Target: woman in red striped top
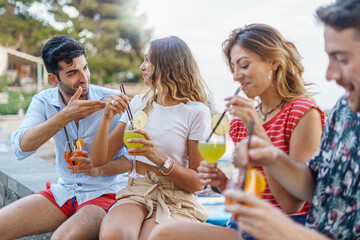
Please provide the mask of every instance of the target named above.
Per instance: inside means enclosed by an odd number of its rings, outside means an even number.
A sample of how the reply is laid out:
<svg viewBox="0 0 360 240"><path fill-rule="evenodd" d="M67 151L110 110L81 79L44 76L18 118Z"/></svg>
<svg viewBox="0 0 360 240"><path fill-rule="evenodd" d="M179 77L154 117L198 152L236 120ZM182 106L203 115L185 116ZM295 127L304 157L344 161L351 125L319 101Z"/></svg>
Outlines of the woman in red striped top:
<svg viewBox="0 0 360 240"><path fill-rule="evenodd" d="M223 44L223 52L232 73L234 81L238 82L247 97L235 96L227 98L227 110L235 117L231 123L230 135L235 144L248 136L247 129L251 121L254 121L254 134L261 137L286 152L297 162L305 163L314 153L319 143L324 123L324 114L311 98L311 94L306 90L302 75L304 69L300 61L301 58L294 44L285 40L277 30L270 26L263 24L253 24L234 30ZM192 223L181 223L177 222L163 225L153 231L150 239L235 239L236 231L217 226ZM267 183L267 188L262 198L267 199L273 204L282 208L285 213L295 215L294 220L305 223L305 218L309 205L304 206L304 202L298 199L285 190L265 169L259 168L264 173ZM198 169L200 178L203 184L210 184L224 190L228 179L222 171L213 165L202 161ZM244 239L252 239L249 235L243 234ZM258 105L254 106L254 98L257 98ZM236 229L236 223L229 227Z"/></svg>
<svg viewBox="0 0 360 240"><path fill-rule="evenodd" d="M231 123L230 135L235 144L248 136L247 128L251 120L255 121L254 134L268 140L291 156L297 162L305 163L314 153L319 143L324 123L324 114L320 109L311 99L311 95L306 89L302 77L303 67L300 61L300 56L294 44L285 40L277 30L267 25L261 24L253 24L233 31L229 38L223 44L223 51L235 81L239 82L243 91L248 98L237 96L227 98L227 110L237 117ZM265 175L267 182L267 189L261 197L282 208L285 212L294 216L305 216L310 208L307 202L303 208L304 202L296 198L288 192L263 168L259 168ZM260 103L254 108L253 98L258 98ZM305 217L301 218L295 218L302 222Z"/></svg>

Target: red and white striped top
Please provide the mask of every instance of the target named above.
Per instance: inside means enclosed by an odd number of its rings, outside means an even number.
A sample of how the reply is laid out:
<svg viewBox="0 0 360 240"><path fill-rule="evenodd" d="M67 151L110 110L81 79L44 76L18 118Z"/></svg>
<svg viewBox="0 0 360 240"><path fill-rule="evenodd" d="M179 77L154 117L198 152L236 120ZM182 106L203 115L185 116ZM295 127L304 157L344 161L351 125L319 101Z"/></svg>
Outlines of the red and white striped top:
<svg viewBox="0 0 360 240"><path fill-rule="evenodd" d="M325 122L325 116L322 110L314 103L310 100L304 97L300 97L286 104L270 121L266 122L263 126L274 146L279 148L288 154L289 154L289 148L290 138L293 131L296 125L299 120L309 109L313 108L318 109L321 114L322 126L324 126ZM247 130L239 118L235 118L231 121L231 125L229 134L235 144L239 142L248 136ZM274 205L280 208L279 204L277 202L274 198L271 192L267 183L266 184L266 189L262 196L262 198L268 201ZM306 215L309 209L310 205L307 201L303 208L300 212L295 214L291 214L290 216L295 216ZM260 167L257 168L260 170L266 179L263 169Z"/></svg>

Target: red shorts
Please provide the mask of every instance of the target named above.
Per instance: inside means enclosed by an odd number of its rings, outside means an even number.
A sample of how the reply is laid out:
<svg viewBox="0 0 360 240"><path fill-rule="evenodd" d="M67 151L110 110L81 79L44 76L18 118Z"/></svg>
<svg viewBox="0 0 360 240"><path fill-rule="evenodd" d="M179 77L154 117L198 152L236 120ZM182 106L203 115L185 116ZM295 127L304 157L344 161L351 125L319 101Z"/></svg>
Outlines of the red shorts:
<svg viewBox="0 0 360 240"><path fill-rule="evenodd" d="M116 195L115 193L111 193L102 195L99 197L85 202L79 205L78 205L77 201L75 197L66 201L61 207L57 204L53 195L51 191L50 190L50 184L47 184L47 189L39 192L38 193L45 197L49 200L62 211L67 218L71 217L72 215L78 211L81 207L92 204L98 206L102 208L106 211L116 202Z"/></svg>

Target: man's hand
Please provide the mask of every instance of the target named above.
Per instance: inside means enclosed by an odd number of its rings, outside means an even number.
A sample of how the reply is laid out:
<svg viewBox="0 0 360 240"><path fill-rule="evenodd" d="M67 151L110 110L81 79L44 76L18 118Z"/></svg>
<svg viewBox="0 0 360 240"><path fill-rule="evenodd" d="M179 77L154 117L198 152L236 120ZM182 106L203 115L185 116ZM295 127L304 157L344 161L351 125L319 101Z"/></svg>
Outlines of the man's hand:
<svg viewBox="0 0 360 240"><path fill-rule="evenodd" d="M256 136L253 136L250 145L250 149L248 149L248 144L249 138L244 139L240 143L236 145L235 150L233 156L233 163L236 167L259 166L265 166L270 164L274 162L277 157L282 151L274 146L269 142L262 139Z"/></svg>
<svg viewBox="0 0 360 240"><path fill-rule="evenodd" d="M105 108L106 104L106 103L99 100L81 100L79 99L82 93L82 89L80 86L77 91L71 98L67 105L62 111L65 115L64 118L68 120L68 122L72 121L73 120L79 120L83 119L87 117L93 113Z"/></svg>
<svg viewBox="0 0 360 240"><path fill-rule="evenodd" d="M88 152L84 150L76 150L75 153L79 153L69 159L77 165L68 165L67 168L71 170L72 173L86 173L91 176L95 174L94 171L94 170L91 166L90 158Z"/></svg>

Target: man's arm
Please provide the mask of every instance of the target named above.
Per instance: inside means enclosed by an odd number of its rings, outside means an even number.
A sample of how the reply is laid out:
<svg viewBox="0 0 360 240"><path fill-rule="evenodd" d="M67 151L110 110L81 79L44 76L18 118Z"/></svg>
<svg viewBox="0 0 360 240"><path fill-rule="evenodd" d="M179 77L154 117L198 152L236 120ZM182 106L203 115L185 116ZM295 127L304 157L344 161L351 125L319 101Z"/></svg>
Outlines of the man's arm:
<svg viewBox="0 0 360 240"><path fill-rule="evenodd" d="M264 200L257 197L253 194L244 192L240 190L229 189L223 193L225 197L236 204L226 205L225 209L226 212L231 212L237 216L237 221L241 222L242 230L257 239L269 239L270 235L272 239L285 240L289 239L296 240L308 239L315 240L330 240L330 238L291 220L291 219L283 214L280 210Z"/></svg>
<svg viewBox="0 0 360 240"><path fill-rule="evenodd" d="M251 149L247 150L247 145L248 139L241 141L236 147L234 158L234 162L236 166L243 167L249 164L257 166L266 166L268 170L275 179L289 192L299 199L311 202L315 185L315 180L309 168L305 164L294 162L296 161L291 160L289 156L281 150L275 147L271 144L263 140L256 136L253 136L251 140Z"/></svg>
<svg viewBox="0 0 360 240"><path fill-rule="evenodd" d="M293 160L285 153L279 149L277 149L279 153L275 155L276 160L272 163L267 166L267 168L276 179L288 192L292 194L299 199L311 202L312 200L316 182L308 166L302 163L298 163Z"/></svg>
<svg viewBox="0 0 360 240"><path fill-rule="evenodd" d="M29 152L33 151L37 149L46 142L59 131L70 122L74 120L79 120L83 119L87 117L93 113L104 108L106 103L99 100L78 100L82 92L82 88L79 88L77 92L72 96L67 106L57 114L41 123L31 127L26 130L22 137L20 141L20 145L21 151L25 152Z"/></svg>
<svg viewBox="0 0 360 240"><path fill-rule="evenodd" d="M26 130L23 136L20 141L20 147L23 152L29 152L33 151L37 149L46 142L60 130L70 122L66 117L65 112L62 111L57 114L51 118L42 123L32 127Z"/></svg>

